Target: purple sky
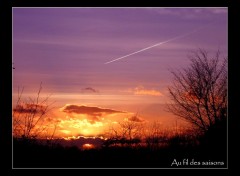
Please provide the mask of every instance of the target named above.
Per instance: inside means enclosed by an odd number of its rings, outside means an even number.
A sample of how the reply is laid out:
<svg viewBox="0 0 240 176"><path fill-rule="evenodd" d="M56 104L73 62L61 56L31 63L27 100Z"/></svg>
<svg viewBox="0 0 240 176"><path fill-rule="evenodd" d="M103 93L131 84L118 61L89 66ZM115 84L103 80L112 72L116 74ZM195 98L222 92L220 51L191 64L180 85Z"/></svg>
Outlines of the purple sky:
<svg viewBox="0 0 240 176"><path fill-rule="evenodd" d="M167 87L171 82L171 75L168 69L184 68L189 62L187 56L190 51L200 48L215 52L219 48L223 55L227 55L227 8L13 8L13 61L16 68L13 72L13 93L16 93L17 86L25 86L25 93L31 92L36 93L41 81L44 89L47 93L52 93L62 106L68 103L83 104L91 104L97 106L119 107L123 110L131 110L128 105L133 105L139 104L138 108L132 109L134 111L140 107L150 108L149 112L153 112L152 108L167 101ZM201 27L203 27L196 32L183 38L161 45L106 65L104 63L158 43L192 31ZM160 92L162 96L152 96L146 92ZM82 91L91 89L97 89L97 94L90 91L87 93Z"/></svg>

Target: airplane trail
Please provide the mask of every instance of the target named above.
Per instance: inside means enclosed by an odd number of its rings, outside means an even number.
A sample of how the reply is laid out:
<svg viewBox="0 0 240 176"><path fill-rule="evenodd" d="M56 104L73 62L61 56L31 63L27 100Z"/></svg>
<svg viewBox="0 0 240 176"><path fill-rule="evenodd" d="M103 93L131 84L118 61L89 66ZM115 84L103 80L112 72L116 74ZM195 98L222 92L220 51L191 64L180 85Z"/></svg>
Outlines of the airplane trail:
<svg viewBox="0 0 240 176"><path fill-rule="evenodd" d="M183 38L191 34L196 32L202 28L204 27L200 27L199 29L196 29L190 32L186 33L182 35L177 36L175 37L162 42L160 42L150 46L137 51L121 57L115 59L104 63L104 64L108 64L122 59L130 56L144 51L157 46L173 41L178 39Z"/></svg>

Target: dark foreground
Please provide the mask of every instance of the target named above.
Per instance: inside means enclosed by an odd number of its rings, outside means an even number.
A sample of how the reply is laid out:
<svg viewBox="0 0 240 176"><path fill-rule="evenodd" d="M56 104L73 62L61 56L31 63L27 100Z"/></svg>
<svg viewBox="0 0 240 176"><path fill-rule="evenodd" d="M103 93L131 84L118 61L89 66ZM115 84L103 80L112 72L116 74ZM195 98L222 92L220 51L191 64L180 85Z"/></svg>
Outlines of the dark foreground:
<svg viewBox="0 0 240 176"><path fill-rule="evenodd" d="M198 167L207 168L227 168L227 157L226 142L224 136L219 137L209 135L204 137L199 145L181 145L178 143L172 143L164 147L161 147L157 149L153 149L148 147L138 146L132 147L128 146L122 147L103 147L98 149L82 150L76 147L65 147L58 145L42 145L32 142L14 139L13 144L13 167L16 168L174 168L200 168Z"/></svg>

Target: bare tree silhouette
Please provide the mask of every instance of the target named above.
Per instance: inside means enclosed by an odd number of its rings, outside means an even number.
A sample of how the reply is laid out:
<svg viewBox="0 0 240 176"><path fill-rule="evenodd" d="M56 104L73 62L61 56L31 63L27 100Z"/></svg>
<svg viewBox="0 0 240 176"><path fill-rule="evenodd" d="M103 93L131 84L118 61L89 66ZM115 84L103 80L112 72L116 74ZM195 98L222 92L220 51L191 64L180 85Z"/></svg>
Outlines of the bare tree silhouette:
<svg viewBox="0 0 240 176"><path fill-rule="evenodd" d="M148 148L152 149L153 150L158 149L166 143L168 138L169 138L169 132L163 129L161 123L154 121L149 127L145 133L145 142Z"/></svg>
<svg viewBox="0 0 240 176"><path fill-rule="evenodd" d="M191 123L195 127L203 131L207 131L212 125L221 120L226 119L227 113L227 58L220 59L220 53L218 50L215 55L211 58L205 50L200 49L195 51L189 56L191 63L189 67L184 69L181 71L172 71L173 77L174 77L172 86L168 88L172 102L171 104L168 104L168 110L179 117Z"/></svg>
<svg viewBox="0 0 240 176"><path fill-rule="evenodd" d="M126 146L135 146L139 144L141 142L144 129L144 125L139 121L138 120L137 114L135 115L134 115L130 118L125 118L122 122L118 122L118 126L116 127L111 126L107 133L105 134L108 138L104 145L107 146L114 145L119 146L117 145Z"/></svg>
<svg viewBox="0 0 240 176"><path fill-rule="evenodd" d="M41 99L40 94L42 90L42 84L41 82L37 95L38 96L34 99L30 97L26 100L23 100L22 96L23 92L23 87L22 90L18 89L18 97L16 105L14 109L13 110L13 136L18 138L31 139L36 138L42 133L49 127L46 123L47 121L50 122L50 119L47 119L47 115L50 110L51 110L50 105L52 104L48 103L49 96L43 99ZM54 133L55 133L55 126L53 134Z"/></svg>

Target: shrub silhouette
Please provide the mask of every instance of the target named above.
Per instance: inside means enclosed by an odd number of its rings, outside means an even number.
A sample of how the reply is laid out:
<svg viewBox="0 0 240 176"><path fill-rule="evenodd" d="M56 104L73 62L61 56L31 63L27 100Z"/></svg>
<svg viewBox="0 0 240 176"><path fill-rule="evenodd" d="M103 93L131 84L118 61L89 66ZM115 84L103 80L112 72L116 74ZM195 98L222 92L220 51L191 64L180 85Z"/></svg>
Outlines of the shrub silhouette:
<svg viewBox="0 0 240 176"><path fill-rule="evenodd" d="M51 105L48 101L50 96L46 96L48 97L42 99L40 96L42 89L42 84L41 82L36 98L31 97L27 99L23 100L22 96L23 90L22 88L21 93L18 89L18 97L16 105L14 109L13 110L13 136L17 138L23 138L24 140L31 139L37 139L47 128L46 124L47 117L47 115L51 109L50 105ZM55 132L56 126L55 127L53 134ZM53 137L54 134L50 135Z"/></svg>

